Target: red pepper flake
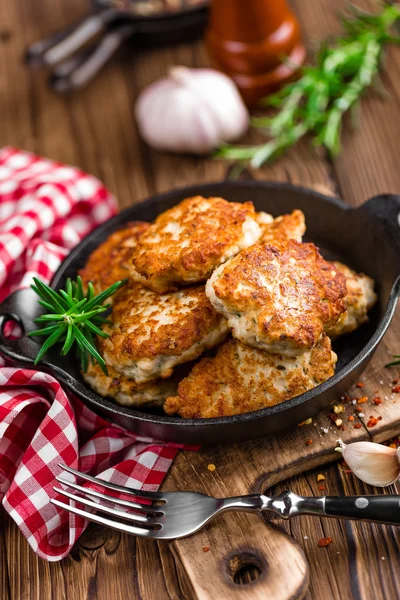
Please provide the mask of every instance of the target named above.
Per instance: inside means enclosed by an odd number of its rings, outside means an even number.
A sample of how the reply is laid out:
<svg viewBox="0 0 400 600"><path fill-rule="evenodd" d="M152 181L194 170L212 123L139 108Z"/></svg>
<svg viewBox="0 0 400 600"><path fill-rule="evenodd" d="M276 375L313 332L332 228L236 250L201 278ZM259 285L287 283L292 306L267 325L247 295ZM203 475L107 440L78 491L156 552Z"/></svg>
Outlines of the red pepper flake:
<svg viewBox="0 0 400 600"><path fill-rule="evenodd" d="M309 439L305 442L306 446L309 446L313 444L313 440Z"/></svg>
<svg viewBox="0 0 400 600"><path fill-rule="evenodd" d="M354 429L361 429L362 425L361 423L357 423L354 425Z"/></svg>
<svg viewBox="0 0 400 600"><path fill-rule="evenodd" d="M350 469L344 469L344 472L347 474L351 474L352 472L352 470Z"/></svg>
<svg viewBox="0 0 400 600"><path fill-rule="evenodd" d="M203 546L203 552L208 552L210 551L210 547L208 546Z"/></svg>
<svg viewBox="0 0 400 600"><path fill-rule="evenodd" d="M392 383L394 384L394 385L399 383L399 379L394 379Z"/></svg>
<svg viewBox="0 0 400 600"><path fill-rule="evenodd" d="M398 385L394 387L392 389L393 394L394 393L400 393L400 385Z"/></svg>
<svg viewBox="0 0 400 600"><path fill-rule="evenodd" d="M360 380L358 383L357 381L356 387L361 388L362 388L366 385L362 382Z"/></svg>
<svg viewBox="0 0 400 600"><path fill-rule="evenodd" d="M382 404L382 399L380 397L376 397L373 399L373 403L376 405L378 405Z"/></svg>
<svg viewBox="0 0 400 600"><path fill-rule="evenodd" d="M378 421L381 421L382 420L382 416L379 416L378 419Z"/></svg>
<svg viewBox="0 0 400 600"><path fill-rule="evenodd" d="M360 397L357 401L358 404L360 404L364 403L368 401L368 397L366 396L362 396L364 397Z"/></svg>
<svg viewBox="0 0 400 600"><path fill-rule="evenodd" d="M325 537L323 538L319 539L317 543L319 547L326 547L330 545L333 541L331 537Z"/></svg>
<svg viewBox="0 0 400 600"><path fill-rule="evenodd" d="M355 419L355 417L351 415L348 417L348 421L354 421Z"/></svg>
<svg viewBox="0 0 400 600"><path fill-rule="evenodd" d="M318 488L318 490L322 491L326 489L325 488L324 485L319 485Z"/></svg>
<svg viewBox="0 0 400 600"><path fill-rule="evenodd" d="M378 421L379 420L375 417L370 417L370 418L367 423L367 427L369 427L371 428L377 425Z"/></svg>
<svg viewBox="0 0 400 600"><path fill-rule="evenodd" d="M356 406L355 405L354 410L360 413L361 412L363 412L363 408L358 406Z"/></svg>

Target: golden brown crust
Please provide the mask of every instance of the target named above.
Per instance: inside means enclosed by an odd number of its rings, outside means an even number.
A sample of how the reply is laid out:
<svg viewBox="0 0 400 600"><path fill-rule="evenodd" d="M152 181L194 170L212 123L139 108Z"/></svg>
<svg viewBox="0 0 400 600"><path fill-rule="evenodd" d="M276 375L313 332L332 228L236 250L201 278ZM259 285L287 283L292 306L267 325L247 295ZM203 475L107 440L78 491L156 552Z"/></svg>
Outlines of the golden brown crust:
<svg viewBox="0 0 400 600"><path fill-rule="evenodd" d="M344 298L347 292L345 277L335 266L325 261L313 244L303 244L291 240L282 242L278 241L267 244L257 244L245 250L216 270L206 286L206 292L215 308L227 317L233 335L243 342L267 351L290 356L295 355L314 346L325 329L333 325L345 309Z"/></svg>
<svg viewBox="0 0 400 600"><path fill-rule="evenodd" d="M143 406L149 407L156 406L161 406L164 400L172 393L176 393L178 382L176 378L164 379L160 379L139 385L133 381L120 374L110 366L107 367L109 375L105 375L97 363L90 363L86 372L82 372L82 377L89 386L101 396L113 398L121 405L138 407Z"/></svg>
<svg viewBox="0 0 400 600"><path fill-rule="evenodd" d="M170 377L174 366L195 359L205 350L221 342L226 337L228 330L226 320L214 310L205 293L204 286L189 287L174 293L160 295L134 282L130 282L120 291L115 300L111 317L113 325L105 326L103 330L110 334L109 338L99 340L99 347L107 363L111 365L117 370L140 383L160 377Z"/></svg>
<svg viewBox="0 0 400 600"><path fill-rule="evenodd" d="M151 224L144 222L137 221L127 223L124 227L114 232L101 244L92 253L89 257L85 267L78 272L86 286L89 281L93 282L94 289L96 294L100 293L118 281L129 277L129 262L131 254L140 237L148 228Z"/></svg>
<svg viewBox="0 0 400 600"><path fill-rule="evenodd" d="M368 313L373 307L377 300L377 296L374 290L374 280L362 273L357 273L345 265L339 262L334 262L335 266L341 271L346 278L347 294L345 299L346 303L346 310L335 324L327 329L327 334L333 339L352 332L368 321Z"/></svg>
<svg viewBox="0 0 400 600"><path fill-rule="evenodd" d="M251 245L259 238L261 231L255 219L256 214L252 202L241 204L227 201L221 198L205 198L197 196L183 200L180 204L161 214L142 237L132 255L132 277L147 287L159 293L177 290L180 285L193 284L204 281L210 276L215 267L236 254L242 249Z"/></svg>
<svg viewBox="0 0 400 600"><path fill-rule="evenodd" d="M337 357L332 351L329 338L325 334L314 348L297 357L289 357L270 354L246 345L235 339L230 339L220 346L214 358L204 358L195 365L189 375L179 383L177 396L167 398L163 408L167 414L178 414L185 418L207 418L228 416L253 411L280 403L303 393L321 383L333 375Z"/></svg>
<svg viewBox="0 0 400 600"><path fill-rule="evenodd" d="M283 215L276 218L270 223L260 224L262 231L261 237L258 243L267 243L275 241L284 241L288 239L292 239L301 242L306 229L305 218L304 213L300 210L296 209L292 213Z"/></svg>

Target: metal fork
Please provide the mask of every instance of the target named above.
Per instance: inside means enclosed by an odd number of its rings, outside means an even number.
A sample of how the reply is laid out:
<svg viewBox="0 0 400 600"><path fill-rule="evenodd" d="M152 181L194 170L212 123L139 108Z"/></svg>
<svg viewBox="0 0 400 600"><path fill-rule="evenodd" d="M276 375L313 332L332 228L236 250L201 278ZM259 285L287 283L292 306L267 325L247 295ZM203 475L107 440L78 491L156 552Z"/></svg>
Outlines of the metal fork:
<svg viewBox="0 0 400 600"><path fill-rule="evenodd" d="M97 510L95 514L55 499L50 500L54 505L92 521L140 537L164 540L171 540L186 537L196 532L217 515L226 511L240 511L261 513L268 510L284 519L300 515L311 515L321 517L337 517L346 519L363 520L388 524L400 524L400 498L396 495L352 496L342 497L303 497L286 490L278 496L270 497L263 494L257 494L228 498L214 498L204 494L195 492L146 492L113 484L80 472L65 465L59 465L62 469L83 480L126 495L132 496L135 500L125 500L88 488L59 476L56 477L57 481L79 493L79 495L57 487L53 489L61 495L85 506ZM109 504L131 510L136 512L128 512L109 506ZM90 499L90 498L107 501L106 506ZM102 513L113 518L108 518L96 513Z"/></svg>

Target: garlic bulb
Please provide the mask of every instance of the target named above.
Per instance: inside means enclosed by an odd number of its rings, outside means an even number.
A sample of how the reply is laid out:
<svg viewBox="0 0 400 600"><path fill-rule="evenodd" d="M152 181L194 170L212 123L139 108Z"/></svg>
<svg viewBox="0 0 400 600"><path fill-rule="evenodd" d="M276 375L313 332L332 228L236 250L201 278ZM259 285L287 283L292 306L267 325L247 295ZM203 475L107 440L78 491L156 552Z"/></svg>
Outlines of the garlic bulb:
<svg viewBox="0 0 400 600"><path fill-rule="evenodd" d="M342 452L344 459L355 475L365 483L379 487L385 487L395 482L400 476L400 448L391 448L380 444L369 442L357 442L347 445L339 439L338 442L341 448L336 448L337 451Z"/></svg>
<svg viewBox="0 0 400 600"><path fill-rule="evenodd" d="M197 154L205 154L216 148L223 142L229 142L238 138L247 130L249 122L249 114L233 82L225 75L213 69L191 69L181 66L170 68L169 76L152 84L141 93L136 104L135 111L140 133L147 143L155 148L177 152L187 152Z"/></svg>

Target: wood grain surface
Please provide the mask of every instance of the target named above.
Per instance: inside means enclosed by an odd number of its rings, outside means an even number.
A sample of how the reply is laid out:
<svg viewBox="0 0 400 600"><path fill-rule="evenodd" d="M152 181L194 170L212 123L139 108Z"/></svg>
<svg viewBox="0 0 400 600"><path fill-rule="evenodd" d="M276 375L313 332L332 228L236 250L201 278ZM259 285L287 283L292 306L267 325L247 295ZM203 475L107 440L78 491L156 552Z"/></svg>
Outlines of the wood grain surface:
<svg viewBox="0 0 400 600"><path fill-rule="evenodd" d="M230 533L242 529L246 537L250 531L256 546L270 529L256 516L226 514L191 539L170 545L139 540L95 526L89 527L68 558L58 563L45 563L34 555L12 520L0 511L0 600L37 600L127 598L149 600L208 598L282 598L306 595L307 600L341 599L382 600L400 598L399 535L396 528L303 517L274 529L267 547L270 553L277 539L285 555L276 559L268 553L269 569L279 570L278 588L263 587L269 585L262 557L240 545L240 539L230 539ZM217 180L226 176L226 164L218 161L162 154L150 150L138 137L133 112L135 97L145 85L165 74L170 65L204 66L210 63L201 42L143 53L128 44L87 89L68 97L56 97L46 86L47 73L27 71L21 59L27 44L80 17L86 9L80 0L0 0L0 143L21 147L79 167L100 177L117 196L121 207L129 206L154 193L193 183ZM204 489L219 496L268 489L269 494L287 488L303 495L375 493L339 465L328 466L300 475L294 475L315 464L332 461L337 430L326 415L319 416L316 425L305 426L281 436L229 448L180 454L165 483L165 489ZM316 152L304 141L277 162L254 173L255 178L285 181L329 189L355 207L377 192L400 192L400 170L396 164L400 147L400 49L388 51L384 82L392 98L385 102L373 95L362 100L362 127L356 132L344 126L343 153L336 161L328 160L323 152ZM399 351L400 322L398 314L365 376L366 388L351 391L351 397L380 395L384 400L382 405L363 404L365 415L383 416L377 427L369 430L362 419L362 429L339 431L343 439L355 435L380 441L400 432L400 395L391 397L390 382L399 375L399 370L383 370L389 352ZM311 55L318 39L338 31L337 11L346 4L344 0L293 0ZM259 568L233 575L242 565L231 550L238 549ZM317 547L318 538L330 536L334 542L327 548ZM316 475L323 472L325 490L319 490ZM212 474L206 467L211 461L217 468ZM357 0L358 5L369 6L372 2ZM249 141L261 139L255 134L249 134ZM225 582L218 588L212 586L215 581ZM312 446L305 446L306 439L313 439ZM348 404L345 417L352 413ZM284 530L293 537L282 536Z"/></svg>

